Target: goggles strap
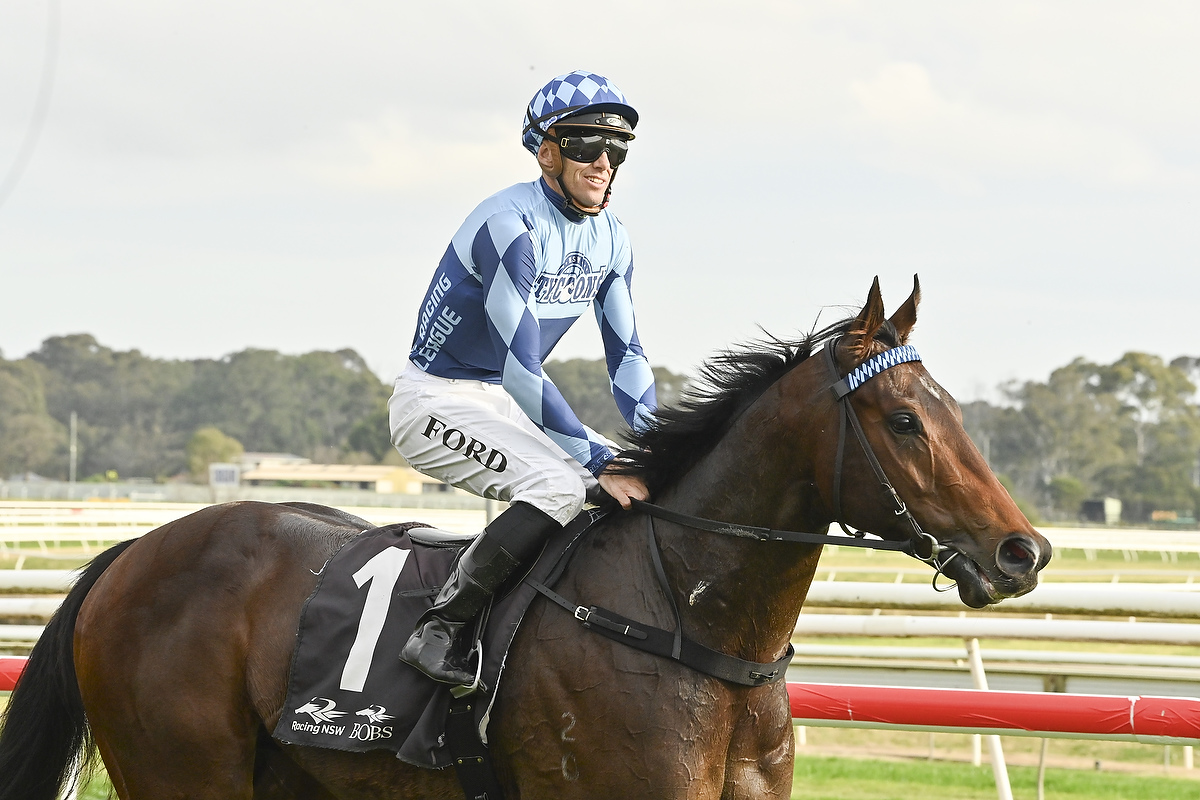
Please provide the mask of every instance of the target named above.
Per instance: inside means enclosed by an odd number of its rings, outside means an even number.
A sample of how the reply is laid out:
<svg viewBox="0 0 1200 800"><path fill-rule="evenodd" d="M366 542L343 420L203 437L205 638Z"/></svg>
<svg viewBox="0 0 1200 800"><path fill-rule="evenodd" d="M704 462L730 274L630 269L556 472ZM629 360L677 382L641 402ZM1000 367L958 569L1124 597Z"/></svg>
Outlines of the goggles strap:
<svg viewBox="0 0 1200 800"><path fill-rule="evenodd" d="M581 109L586 108L586 105L581 105L571 106L536 117L533 110L532 105L527 108L527 115L530 121L525 126L522 132L522 137L532 130L537 129L538 134L544 138L546 134L546 130L542 128L542 123L555 117L561 118Z"/></svg>

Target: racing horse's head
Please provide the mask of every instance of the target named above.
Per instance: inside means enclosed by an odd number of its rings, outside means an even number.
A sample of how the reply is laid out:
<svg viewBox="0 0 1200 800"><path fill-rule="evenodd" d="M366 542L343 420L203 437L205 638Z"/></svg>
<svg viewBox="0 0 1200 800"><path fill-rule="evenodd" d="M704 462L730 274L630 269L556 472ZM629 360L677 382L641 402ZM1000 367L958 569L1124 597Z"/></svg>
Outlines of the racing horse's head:
<svg viewBox="0 0 1200 800"><path fill-rule="evenodd" d="M976 608L1031 591L1051 555L1051 544L1032 527L965 432L959 405L929 374L907 341L916 321L920 289L915 277L913 293L889 319L885 315L877 278L864 307L840 338L827 342L825 359L835 385L828 401L836 406L841 434L836 448L820 461L833 466L820 488L835 520L890 539L910 538L917 556L955 581L963 603Z"/></svg>

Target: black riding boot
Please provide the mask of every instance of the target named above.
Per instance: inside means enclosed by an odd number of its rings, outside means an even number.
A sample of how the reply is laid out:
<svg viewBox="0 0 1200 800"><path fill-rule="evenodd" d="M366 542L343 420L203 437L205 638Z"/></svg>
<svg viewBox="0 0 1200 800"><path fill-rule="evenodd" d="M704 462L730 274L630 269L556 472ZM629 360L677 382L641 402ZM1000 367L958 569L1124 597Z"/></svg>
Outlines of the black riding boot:
<svg viewBox="0 0 1200 800"><path fill-rule="evenodd" d="M457 685L471 685L476 678L470 664L468 648L458 640L463 629L487 603L496 589L516 568L539 552L546 537L562 527L553 519L532 505L518 502L502 513L464 550L430 609L418 620L416 629L401 650L400 660L411 665L436 681Z"/></svg>

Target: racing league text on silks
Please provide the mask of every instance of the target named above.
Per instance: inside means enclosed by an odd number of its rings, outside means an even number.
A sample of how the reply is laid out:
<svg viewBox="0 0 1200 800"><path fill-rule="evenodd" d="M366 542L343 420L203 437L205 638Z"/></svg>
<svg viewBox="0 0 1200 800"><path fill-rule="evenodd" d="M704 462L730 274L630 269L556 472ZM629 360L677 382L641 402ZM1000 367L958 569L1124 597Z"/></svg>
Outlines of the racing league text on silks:
<svg viewBox="0 0 1200 800"><path fill-rule="evenodd" d="M424 346L414 356L424 359L424 363L413 361L421 370L426 370L457 325L462 322L462 316L455 313L449 308L444 308L433 321L433 330L429 328L434 312L446 293L453 285L449 277L443 272L431 288L428 299L422 311L417 332L417 339L424 342Z"/></svg>

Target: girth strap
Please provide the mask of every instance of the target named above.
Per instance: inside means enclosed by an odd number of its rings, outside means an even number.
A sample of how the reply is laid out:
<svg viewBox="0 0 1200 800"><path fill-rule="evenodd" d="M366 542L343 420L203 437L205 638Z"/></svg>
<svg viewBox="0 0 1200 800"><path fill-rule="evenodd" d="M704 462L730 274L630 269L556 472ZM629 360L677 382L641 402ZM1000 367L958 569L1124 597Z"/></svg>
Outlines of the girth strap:
<svg viewBox="0 0 1200 800"><path fill-rule="evenodd" d="M783 677L795 651L790 643L782 657L774 662L762 663L745 660L714 650L683 636L681 616L668 582L655 534L652 515L648 515L646 528L648 543L658 582L671 607L675 622L675 630L669 631L629 619L607 609L595 606L587 607L573 603L540 582L528 581L533 588L570 613L585 627L601 635L634 648L675 661L702 673L744 686L759 686L775 682Z"/></svg>
<svg viewBox="0 0 1200 800"><path fill-rule="evenodd" d="M675 632L668 631L623 617L609 610L595 606L586 607L574 604L539 582L529 582L536 590L569 612L587 628L598 634L651 654L674 660L696 671L740 685L755 687L781 680L795 652L790 643L784 655L775 662L763 663L748 661L713 650ZM678 656L672 655L678 639L680 649Z"/></svg>
<svg viewBox="0 0 1200 800"><path fill-rule="evenodd" d="M473 694L451 700L445 729L446 745L450 752L457 777L467 800L503 800L503 794L495 775L487 746L482 743L475 721L474 704L480 700L481 695Z"/></svg>
<svg viewBox="0 0 1200 800"><path fill-rule="evenodd" d="M647 516L647 524L646 528L649 548L659 584L671 607L675 623L671 655L672 659L677 660L681 659L682 645L682 619L673 593L670 588L669 582L662 562L661 553L656 537L654 528L653 517Z"/></svg>

